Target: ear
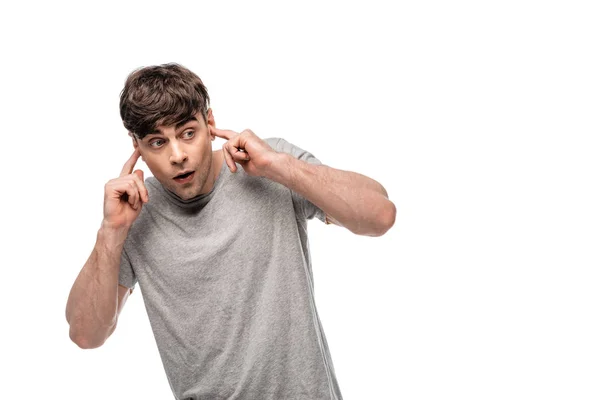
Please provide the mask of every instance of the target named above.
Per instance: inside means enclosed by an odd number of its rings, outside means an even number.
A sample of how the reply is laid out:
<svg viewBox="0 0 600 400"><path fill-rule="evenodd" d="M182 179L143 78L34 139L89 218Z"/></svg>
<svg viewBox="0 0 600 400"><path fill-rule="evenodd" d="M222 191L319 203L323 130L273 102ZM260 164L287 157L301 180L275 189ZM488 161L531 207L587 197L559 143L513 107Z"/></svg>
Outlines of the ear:
<svg viewBox="0 0 600 400"><path fill-rule="evenodd" d="M214 117L211 108L209 108L207 112L207 125L210 125L216 128ZM210 134L211 138L211 141L214 141L216 136L214 134ZM210 130L209 131L210 133Z"/></svg>
<svg viewBox="0 0 600 400"><path fill-rule="evenodd" d="M132 140L132 141L134 149L137 149L139 146L137 138L130 132L128 133ZM142 162L143 161L145 161L143 155L141 155Z"/></svg>
<svg viewBox="0 0 600 400"><path fill-rule="evenodd" d="M134 149L138 147L137 139L136 138L133 134L132 132L128 132L128 135L131 137Z"/></svg>

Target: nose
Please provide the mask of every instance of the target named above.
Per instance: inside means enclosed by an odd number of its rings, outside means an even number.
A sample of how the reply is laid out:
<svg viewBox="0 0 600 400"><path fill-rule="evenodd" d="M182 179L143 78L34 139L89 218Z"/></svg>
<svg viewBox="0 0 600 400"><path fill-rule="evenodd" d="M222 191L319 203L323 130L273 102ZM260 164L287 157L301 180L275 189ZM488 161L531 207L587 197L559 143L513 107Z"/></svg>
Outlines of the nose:
<svg viewBox="0 0 600 400"><path fill-rule="evenodd" d="M188 159L188 157L184 150L178 145L180 144L175 143L172 147L172 152L170 157L170 161L173 165L182 163Z"/></svg>

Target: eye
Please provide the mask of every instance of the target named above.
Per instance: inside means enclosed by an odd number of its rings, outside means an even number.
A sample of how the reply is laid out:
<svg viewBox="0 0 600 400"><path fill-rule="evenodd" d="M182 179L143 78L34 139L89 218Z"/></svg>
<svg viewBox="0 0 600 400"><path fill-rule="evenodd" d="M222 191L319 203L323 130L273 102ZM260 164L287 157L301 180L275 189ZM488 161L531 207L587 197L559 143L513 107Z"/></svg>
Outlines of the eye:
<svg viewBox="0 0 600 400"><path fill-rule="evenodd" d="M156 140L151 142L148 144L152 147L159 147L154 145L158 142L164 141L162 139L158 139Z"/></svg>
<svg viewBox="0 0 600 400"><path fill-rule="evenodd" d="M194 132L193 130L191 131L187 131L183 134L185 135L189 135L186 137L190 138L194 136Z"/></svg>

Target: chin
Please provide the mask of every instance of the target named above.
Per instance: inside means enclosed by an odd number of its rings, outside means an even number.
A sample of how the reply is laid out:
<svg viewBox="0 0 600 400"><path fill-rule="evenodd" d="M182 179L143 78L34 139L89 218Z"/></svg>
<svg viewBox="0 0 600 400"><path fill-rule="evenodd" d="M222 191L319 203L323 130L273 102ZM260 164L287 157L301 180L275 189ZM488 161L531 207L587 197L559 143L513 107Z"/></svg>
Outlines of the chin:
<svg viewBox="0 0 600 400"><path fill-rule="evenodd" d="M175 193L181 198L185 200L188 200L198 196L200 194L200 190L194 181L193 183L192 181L192 185L188 187L182 188L178 188L176 185L171 191Z"/></svg>

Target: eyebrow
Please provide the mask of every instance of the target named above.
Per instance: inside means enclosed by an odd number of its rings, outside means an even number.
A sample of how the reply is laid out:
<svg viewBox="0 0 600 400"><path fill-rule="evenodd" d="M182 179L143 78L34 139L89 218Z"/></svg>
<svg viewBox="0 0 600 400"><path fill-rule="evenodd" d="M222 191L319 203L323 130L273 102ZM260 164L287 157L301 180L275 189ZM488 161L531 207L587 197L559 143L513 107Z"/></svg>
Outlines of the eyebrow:
<svg viewBox="0 0 600 400"><path fill-rule="evenodd" d="M176 124L175 127L176 130L180 129L181 127L192 121L194 121L198 122L197 118L194 116L192 116ZM160 129L156 129L153 131L149 133L151 134L156 134L163 135L163 134Z"/></svg>

